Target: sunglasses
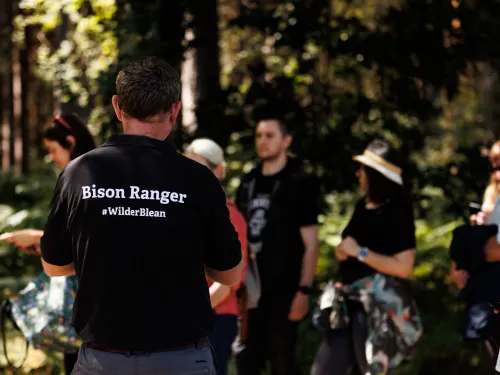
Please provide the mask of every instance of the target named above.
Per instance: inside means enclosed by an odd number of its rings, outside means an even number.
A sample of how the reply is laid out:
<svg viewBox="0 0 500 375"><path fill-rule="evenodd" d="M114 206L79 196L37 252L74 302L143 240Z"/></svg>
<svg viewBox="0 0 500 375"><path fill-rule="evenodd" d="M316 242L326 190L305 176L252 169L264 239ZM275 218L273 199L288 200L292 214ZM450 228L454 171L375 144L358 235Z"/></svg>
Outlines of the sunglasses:
<svg viewBox="0 0 500 375"><path fill-rule="evenodd" d="M56 115L53 120L53 122L56 122L61 125L68 129L70 131L72 131L71 127L67 121L60 115Z"/></svg>

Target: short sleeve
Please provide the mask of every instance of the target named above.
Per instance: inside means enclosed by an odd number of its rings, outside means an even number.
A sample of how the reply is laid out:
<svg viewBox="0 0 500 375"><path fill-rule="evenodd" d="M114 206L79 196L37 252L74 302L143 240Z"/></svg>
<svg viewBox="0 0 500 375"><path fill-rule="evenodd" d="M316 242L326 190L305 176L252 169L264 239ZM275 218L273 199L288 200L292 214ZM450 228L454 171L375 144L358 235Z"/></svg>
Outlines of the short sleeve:
<svg viewBox="0 0 500 375"><path fill-rule="evenodd" d="M236 267L242 259L241 247L236 230L231 222L229 211L226 204L226 196L216 177L210 172L204 187L206 193L205 196L206 213L204 219L204 223L207 243L206 244L204 256L204 264L213 269L219 271L225 271Z"/></svg>
<svg viewBox="0 0 500 375"><path fill-rule="evenodd" d="M318 224L318 217L321 212L321 198L322 198L318 179L312 175L308 175L302 180L299 202L298 216L299 226L301 227Z"/></svg>
<svg viewBox="0 0 500 375"><path fill-rule="evenodd" d="M410 201L399 204L395 206L399 208L398 213L395 217L396 222L395 225L397 229L395 232L395 240L396 250L403 251L416 248L416 244L415 227L413 209Z"/></svg>
<svg viewBox="0 0 500 375"><path fill-rule="evenodd" d="M68 202L66 188L64 181L64 171L58 179L51 203L50 212L44 229L44 233L41 239L41 247L42 259L49 264L57 266L65 266L73 262L73 258L70 239L67 226L68 214Z"/></svg>

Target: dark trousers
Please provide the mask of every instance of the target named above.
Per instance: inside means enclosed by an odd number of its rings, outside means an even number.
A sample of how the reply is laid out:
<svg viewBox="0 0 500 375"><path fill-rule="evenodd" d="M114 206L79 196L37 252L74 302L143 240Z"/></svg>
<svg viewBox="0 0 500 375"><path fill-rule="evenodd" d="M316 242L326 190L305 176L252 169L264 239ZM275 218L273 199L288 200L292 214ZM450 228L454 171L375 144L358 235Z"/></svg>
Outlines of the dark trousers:
<svg viewBox="0 0 500 375"><path fill-rule="evenodd" d="M215 352L218 371L219 375L227 375L228 368L228 364L232 351L232 345L236 337L238 328L237 315L221 314L216 316L215 332L211 335L209 337L210 342Z"/></svg>
<svg viewBox="0 0 500 375"><path fill-rule="evenodd" d="M239 343L240 347L236 356L238 375L258 375L264 370L268 360L270 362L272 375L296 375L298 372L295 363L298 322L289 321L286 314L276 314L271 310L265 309L260 307L248 311L248 328L246 341Z"/></svg>
<svg viewBox="0 0 500 375"><path fill-rule="evenodd" d="M89 348L84 344L80 349L77 362L72 373L72 375L144 375L217 375L214 353L211 345L207 343L203 343L192 347L183 349L130 355L126 354L112 353Z"/></svg>
<svg viewBox="0 0 500 375"><path fill-rule="evenodd" d="M69 375L71 374L76 363L77 362L78 354L77 352L73 353L64 353L64 357L63 358L65 374Z"/></svg>
<svg viewBox="0 0 500 375"><path fill-rule="evenodd" d="M311 375L346 375L353 364L357 364L360 371L364 375L367 371L367 362L365 352L365 341L367 336L366 329L366 315L361 306L356 306L354 309L350 308L350 327L345 329L330 330L325 336L318 349L315 360L311 369Z"/></svg>

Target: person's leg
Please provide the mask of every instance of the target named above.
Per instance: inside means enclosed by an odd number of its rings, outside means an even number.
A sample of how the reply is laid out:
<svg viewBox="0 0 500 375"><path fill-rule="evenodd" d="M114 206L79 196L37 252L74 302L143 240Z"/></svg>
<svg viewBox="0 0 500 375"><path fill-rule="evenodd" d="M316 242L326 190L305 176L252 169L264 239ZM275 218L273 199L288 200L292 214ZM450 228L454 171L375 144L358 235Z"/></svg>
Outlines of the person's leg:
<svg viewBox="0 0 500 375"><path fill-rule="evenodd" d="M237 333L237 316L226 314L216 316L216 327L215 332L211 335L209 337L210 342L215 352L217 367L220 375L227 375L228 363L231 356L231 347Z"/></svg>
<svg viewBox="0 0 500 375"><path fill-rule="evenodd" d="M297 338L298 322L291 322L287 317L283 318L278 318L274 317L270 320L269 331L269 349L272 375L293 375L298 374L295 361L296 355L296 346Z"/></svg>
<svg viewBox="0 0 500 375"><path fill-rule="evenodd" d="M354 353L359 370L363 374L367 373L368 369L366 354L366 341L368 333L367 332L367 319L366 314L361 306L352 305L354 310L351 315L352 337L352 342Z"/></svg>
<svg viewBox="0 0 500 375"><path fill-rule="evenodd" d="M346 375L354 359L353 342L351 329L339 329L327 332L317 351L315 359L311 368L310 375Z"/></svg>
<svg viewBox="0 0 500 375"><path fill-rule="evenodd" d="M264 366L266 361L268 344L267 341L267 333L266 331L269 326L266 321L266 317L263 311L259 309L253 309L248 311L247 336L243 343L238 337L234 345L234 351L236 362L238 375L259 375Z"/></svg>
<svg viewBox="0 0 500 375"><path fill-rule="evenodd" d="M72 372L77 361L78 357L78 353L69 353L65 352L63 358L64 367L65 373L66 375L70 375Z"/></svg>

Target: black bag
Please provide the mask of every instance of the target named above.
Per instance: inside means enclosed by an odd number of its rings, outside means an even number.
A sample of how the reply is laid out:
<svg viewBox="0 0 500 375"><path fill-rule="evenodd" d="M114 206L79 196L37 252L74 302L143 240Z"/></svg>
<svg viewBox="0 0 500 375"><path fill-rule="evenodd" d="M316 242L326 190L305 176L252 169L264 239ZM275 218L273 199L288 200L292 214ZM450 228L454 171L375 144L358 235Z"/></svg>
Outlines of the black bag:
<svg viewBox="0 0 500 375"><path fill-rule="evenodd" d="M347 297L343 290L332 281L330 281L325 287L321 295L318 300L312 319L313 319L313 324L320 330L324 332L335 329L347 329L350 323L346 302Z"/></svg>

